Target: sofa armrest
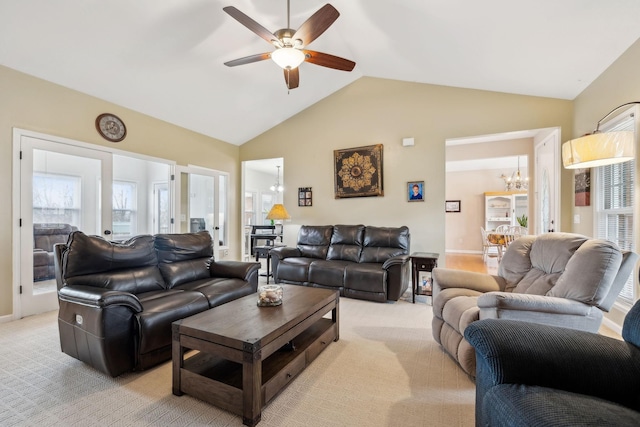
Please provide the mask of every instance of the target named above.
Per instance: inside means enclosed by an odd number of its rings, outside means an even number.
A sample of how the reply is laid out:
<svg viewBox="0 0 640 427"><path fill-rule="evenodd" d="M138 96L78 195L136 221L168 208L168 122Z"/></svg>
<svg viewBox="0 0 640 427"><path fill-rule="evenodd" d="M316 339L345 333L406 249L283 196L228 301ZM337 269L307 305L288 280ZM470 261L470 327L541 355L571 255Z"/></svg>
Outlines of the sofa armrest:
<svg viewBox="0 0 640 427"><path fill-rule="evenodd" d="M443 289L450 288L462 288L484 293L494 291L502 291L506 285L505 279L501 277L482 273L442 268L434 268L432 272L433 282L433 291L434 295Z"/></svg>
<svg viewBox="0 0 640 427"><path fill-rule="evenodd" d="M58 296L60 300L97 308L104 308L115 305L126 306L130 308L136 313L142 312L143 308L138 298L133 294L127 292L117 291L89 286L74 285L76 286L65 286L58 291Z"/></svg>
<svg viewBox="0 0 640 427"><path fill-rule="evenodd" d="M488 292L478 297L477 304L481 311L481 318L504 318L508 312L517 312L522 313L526 312L535 313L539 313L541 321L534 323L552 324L544 321L544 319L554 315L569 315L588 316L593 311L593 307L578 301L568 299L538 295L525 294L505 292Z"/></svg>
<svg viewBox="0 0 640 427"><path fill-rule="evenodd" d="M386 261L383 263L382 268L386 270L390 268L395 265L403 265L410 261L410 256L408 255L398 255L390 258Z"/></svg>
<svg viewBox="0 0 640 427"><path fill-rule="evenodd" d="M640 349L624 341L584 331L512 320L485 319L474 322L465 329L464 337L475 348L477 368L476 374L478 393L483 394L492 386L505 383L535 385L595 396L627 405L640 394Z"/></svg>
<svg viewBox="0 0 640 427"><path fill-rule="evenodd" d="M284 259L290 257L298 257L303 256L298 248L291 247L287 247L279 246L274 248L270 250L270 256L278 259L279 260Z"/></svg>
<svg viewBox="0 0 640 427"><path fill-rule="evenodd" d="M210 277L235 278L250 281L251 275L256 273L260 267L260 263L252 262L230 261L215 261L215 260L210 263L209 267Z"/></svg>

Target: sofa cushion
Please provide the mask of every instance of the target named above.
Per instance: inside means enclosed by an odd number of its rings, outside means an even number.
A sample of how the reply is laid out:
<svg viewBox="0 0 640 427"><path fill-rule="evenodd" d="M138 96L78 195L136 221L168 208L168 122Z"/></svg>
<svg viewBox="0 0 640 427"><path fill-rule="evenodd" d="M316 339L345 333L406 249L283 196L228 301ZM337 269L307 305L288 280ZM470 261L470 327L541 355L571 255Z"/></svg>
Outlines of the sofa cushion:
<svg viewBox="0 0 640 427"><path fill-rule="evenodd" d="M201 292L190 291L166 290L161 292L154 292L138 295L143 308L141 313L136 314L139 333L139 344L138 353L142 354L157 350L171 345L171 323L200 312L209 309L209 304L205 296Z"/></svg>
<svg viewBox="0 0 640 427"><path fill-rule="evenodd" d="M207 230L195 233L173 234L159 234L155 236L155 248L157 252L160 271L169 288L173 287L196 280L205 279L210 277L209 266L213 256L213 248L211 236Z"/></svg>
<svg viewBox="0 0 640 427"><path fill-rule="evenodd" d="M254 291L250 283L238 278L219 278L212 278L202 279L180 285L175 288L190 291L197 291L205 295L209 303L210 308L212 308L236 299L253 293Z"/></svg>
<svg viewBox="0 0 640 427"><path fill-rule="evenodd" d="M562 390L536 386L530 386L518 384L499 384L489 389L482 400L482 416L487 423L493 426L600 426L635 426L640 425L640 414L631 409L603 399Z"/></svg>
<svg viewBox="0 0 640 427"><path fill-rule="evenodd" d="M297 246L302 256L305 257L321 259L326 259L329 246L333 230L333 226L312 226L304 225L299 230Z"/></svg>
<svg viewBox="0 0 640 427"><path fill-rule="evenodd" d="M409 231L408 227L404 226L396 228L388 227L375 227L369 226L365 228L363 246L359 262L364 263L383 263L393 256L408 254L409 248Z"/></svg>
<svg viewBox="0 0 640 427"><path fill-rule="evenodd" d="M327 259L332 260L342 260L354 262L358 262L363 245L364 225L334 225L330 245L328 250Z"/></svg>
<svg viewBox="0 0 640 427"><path fill-rule="evenodd" d="M622 254L614 243L603 240L596 239L587 241L578 248L567 264L564 272L555 285L547 294L549 296L566 298L598 306L606 297L622 262Z"/></svg>
<svg viewBox="0 0 640 427"><path fill-rule="evenodd" d="M212 238L208 231L203 231L195 233L169 234L157 234L154 241L159 263L169 263L213 256L213 251Z"/></svg>
<svg viewBox="0 0 640 427"><path fill-rule="evenodd" d="M345 270L344 287L349 289L373 292L382 292L386 294L387 276L387 271L383 269L381 265L376 263L354 263L346 266Z"/></svg>
<svg viewBox="0 0 640 427"><path fill-rule="evenodd" d="M137 236L122 243L117 243L108 241L99 236L89 236L79 231L71 232L62 260L64 276L67 285L86 285L134 293L135 294L164 289L165 285L157 265L156 253L153 247L153 237L148 235Z"/></svg>
<svg viewBox="0 0 640 427"><path fill-rule="evenodd" d="M324 260L314 260L309 267L309 282L329 287L340 288L344 286L345 269L348 265L353 263L349 261L331 260L332 261Z"/></svg>
<svg viewBox="0 0 640 427"><path fill-rule="evenodd" d="M140 235L121 243L108 241L99 236L89 236L80 231L76 231L70 234L67 249L63 255L63 265L66 278L81 275L145 266L154 266L158 263L154 248L153 236L147 235Z"/></svg>
<svg viewBox="0 0 640 427"><path fill-rule="evenodd" d="M308 281L309 269L310 264L317 259L312 258L296 257L289 257L291 258L286 258L280 261L278 265L278 280L300 283L304 283Z"/></svg>
<svg viewBox="0 0 640 427"><path fill-rule="evenodd" d="M522 279L512 292L539 295L546 295L556 283L564 271L569 260L582 244L589 239L583 236L565 233L549 233L538 236L532 244L530 252L530 256L532 268Z"/></svg>

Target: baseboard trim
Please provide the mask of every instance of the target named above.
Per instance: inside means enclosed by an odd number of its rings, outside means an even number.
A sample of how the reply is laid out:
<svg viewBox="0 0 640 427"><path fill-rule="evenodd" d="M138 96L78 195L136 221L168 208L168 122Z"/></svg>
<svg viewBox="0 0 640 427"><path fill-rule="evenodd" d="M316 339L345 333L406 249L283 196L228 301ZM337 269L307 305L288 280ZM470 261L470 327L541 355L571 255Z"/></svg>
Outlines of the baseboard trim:
<svg viewBox="0 0 640 427"><path fill-rule="evenodd" d="M602 323L604 326L610 329L619 335L623 334L622 333L622 326L605 317L604 316Z"/></svg>
<svg viewBox="0 0 640 427"><path fill-rule="evenodd" d="M482 253L482 251L472 250L462 250L452 249L448 249L444 251L446 252L444 253L459 254L468 254L481 255Z"/></svg>

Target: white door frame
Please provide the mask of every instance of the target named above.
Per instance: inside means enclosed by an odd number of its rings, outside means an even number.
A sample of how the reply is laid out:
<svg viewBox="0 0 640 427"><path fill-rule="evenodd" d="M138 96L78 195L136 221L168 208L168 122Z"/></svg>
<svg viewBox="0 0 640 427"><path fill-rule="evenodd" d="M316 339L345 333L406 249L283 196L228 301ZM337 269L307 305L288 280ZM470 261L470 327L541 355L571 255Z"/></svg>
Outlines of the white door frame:
<svg viewBox="0 0 640 427"><path fill-rule="evenodd" d="M535 190L535 202L534 206L535 214L535 224L536 230L532 230L534 234L538 234L542 225L541 210L541 181L543 174L540 166L539 151L545 146L549 146L550 152L553 153L553 163L552 170L553 176L551 185L554 193L553 198L553 207L550 213L550 218L553 222L552 227L553 231L561 231L561 208L560 210L561 186L560 151L560 128L555 128L553 131L539 140L534 140L535 172L536 181Z"/></svg>

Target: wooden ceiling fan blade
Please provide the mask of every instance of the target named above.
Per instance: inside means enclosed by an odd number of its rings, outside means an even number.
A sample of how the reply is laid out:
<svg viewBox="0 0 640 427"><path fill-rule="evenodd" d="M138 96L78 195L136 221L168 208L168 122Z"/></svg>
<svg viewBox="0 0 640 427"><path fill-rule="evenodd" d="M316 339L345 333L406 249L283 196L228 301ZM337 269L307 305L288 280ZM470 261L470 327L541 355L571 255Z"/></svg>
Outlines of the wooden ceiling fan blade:
<svg viewBox="0 0 640 427"><path fill-rule="evenodd" d="M272 56L270 52L269 53L265 53L253 55L233 60L224 63L225 66L232 67L252 63L268 59Z"/></svg>
<svg viewBox="0 0 640 427"><path fill-rule="evenodd" d="M302 50L305 54L305 61L313 64L330 68L338 70L347 71L352 71L356 64L356 63L350 60L339 57L325 53L307 50Z"/></svg>
<svg viewBox="0 0 640 427"><path fill-rule="evenodd" d="M297 68L291 69L284 69L284 73L285 81L287 85L288 89L294 89L298 87L299 85L299 68L295 67Z"/></svg>
<svg viewBox="0 0 640 427"><path fill-rule="evenodd" d="M223 8L224 11L243 25L256 34L271 44L281 46L281 42L268 30L260 24L236 8L232 6L228 6Z"/></svg>
<svg viewBox="0 0 640 427"><path fill-rule="evenodd" d="M306 46L312 42L328 29L340 15L338 11L331 4L326 4L301 25L292 38L292 40L298 39L302 41L302 46Z"/></svg>

